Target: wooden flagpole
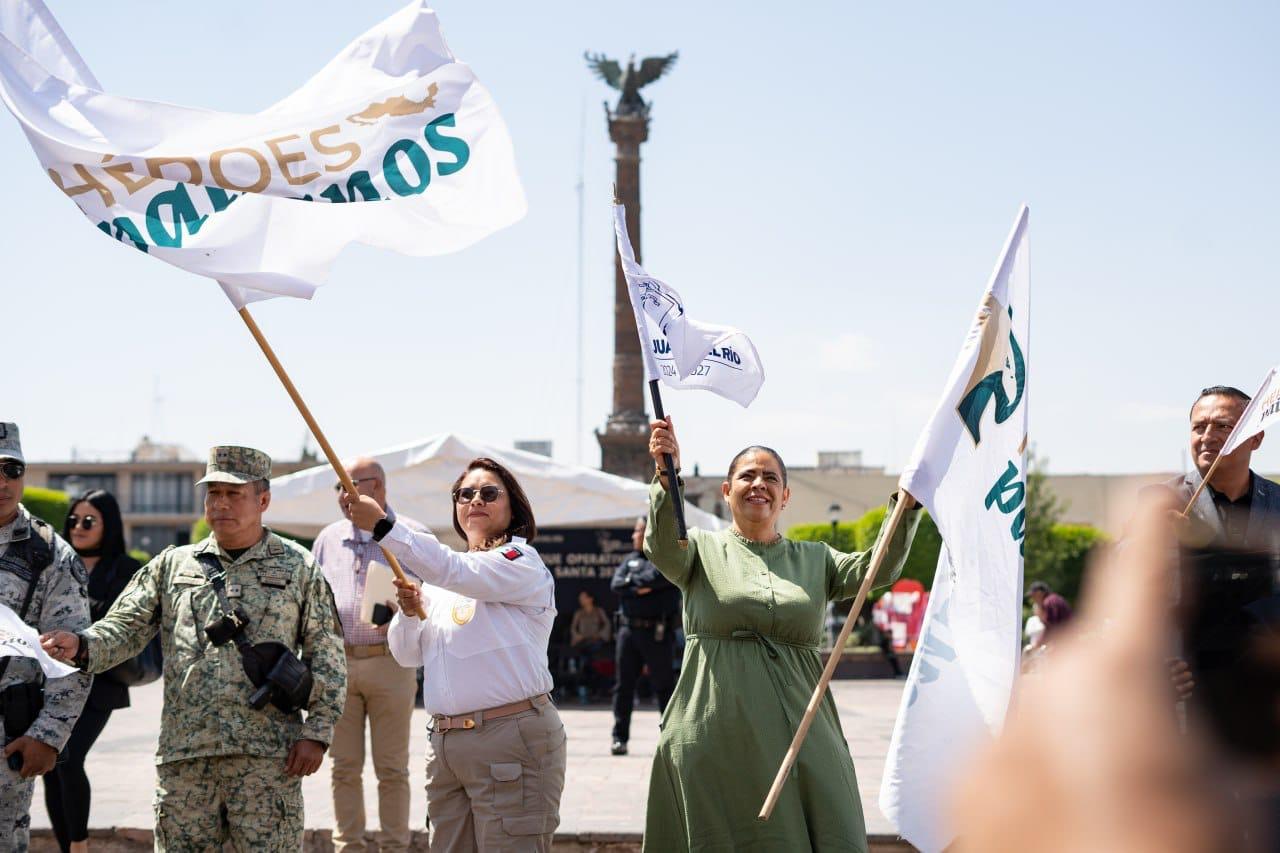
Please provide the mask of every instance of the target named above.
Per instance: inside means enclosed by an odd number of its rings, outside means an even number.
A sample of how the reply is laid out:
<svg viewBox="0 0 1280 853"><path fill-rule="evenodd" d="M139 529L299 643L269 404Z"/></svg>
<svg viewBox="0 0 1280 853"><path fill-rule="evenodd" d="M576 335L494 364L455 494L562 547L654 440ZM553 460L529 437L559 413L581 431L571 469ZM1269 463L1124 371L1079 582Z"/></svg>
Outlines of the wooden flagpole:
<svg viewBox="0 0 1280 853"><path fill-rule="evenodd" d="M849 636L886 554L889 545L907 509L907 493L900 488L898 492L898 500L875 547L869 566L827 663L816 686L802 719L768 793L758 817L762 821L769 820L788 776L796 761L800 750L823 699Z"/></svg>
<svg viewBox="0 0 1280 853"><path fill-rule="evenodd" d="M1181 514L1184 518L1188 517L1190 511L1203 490L1211 479L1224 455L1220 451L1199 485L1194 492Z"/></svg>
<svg viewBox="0 0 1280 853"><path fill-rule="evenodd" d="M267 340L246 307L240 307L238 312L287 392L336 473L344 489L353 500L358 496L355 484L331 446ZM408 579L396 557L383 547L383 554L396 577L403 581ZM416 615L424 621L428 616L420 603Z"/></svg>

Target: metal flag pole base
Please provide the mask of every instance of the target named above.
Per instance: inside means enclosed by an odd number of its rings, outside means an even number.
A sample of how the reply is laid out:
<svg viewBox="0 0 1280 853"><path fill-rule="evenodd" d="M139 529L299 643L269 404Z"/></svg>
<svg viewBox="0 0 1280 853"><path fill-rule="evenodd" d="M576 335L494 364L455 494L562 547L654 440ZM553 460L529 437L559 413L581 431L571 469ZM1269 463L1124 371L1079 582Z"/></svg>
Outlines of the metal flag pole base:
<svg viewBox="0 0 1280 853"><path fill-rule="evenodd" d="M664 462L667 472L667 489L672 498L677 528L677 540L679 545L683 550L688 548L688 536L682 494L672 454L664 454ZM664 420L665 416L659 388L659 381L655 379L648 382L651 398L655 411L656 420Z"/></svg>
<svg viewBox="0 0 1280 853"><path fill-rule="evenodd" d="M315 419L247 308L241 307L238 312L300 413L338 477L344 489L353 500L358 494L356 487L345 468L324 435ZM396 578L404 581L408 579L396 557L384 548L383 553ZM422 620L428 618L420 603L415 614Z"/></svg>
<svg viewBox="0 0 1280 853"><path fill-rule="evenodd" d="M816 686L806 710L757 818L762 821L769 820L786 781L823 699L849 636L881 565L888 547L906 510L906 493L899 488L897 503L877 543L869 566L827 663Z"/></svg>

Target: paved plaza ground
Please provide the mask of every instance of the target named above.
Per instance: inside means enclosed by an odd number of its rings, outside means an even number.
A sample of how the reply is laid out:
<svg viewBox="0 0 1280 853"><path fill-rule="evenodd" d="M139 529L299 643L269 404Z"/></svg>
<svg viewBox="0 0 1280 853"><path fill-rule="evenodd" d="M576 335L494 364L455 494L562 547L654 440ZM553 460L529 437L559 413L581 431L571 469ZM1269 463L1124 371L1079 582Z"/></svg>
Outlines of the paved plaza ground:
<svg viewBox="0 0 1280 853"><path fill-rule="evenodd" d="M559 832L564 834L639 833L643 828L648 775L658 733L658 715L652 705L640 707L633 718L630 754L621 758L608 755L612 717L607 706L582 707L572 703L561 710L568 732L568 765ZM160 683L132 691L133 707L115 713L87 761L88 772L93 786L91 828L129 827L150 829L154 823L151 803L155 778L154 761L162 696ZM884 761L904 680L860 680L833 682L833 691L856 767L868 830L873 835L893 832L876 805ZM334 826L329 764L327 760L319 772L303 781L307 828L327 828ZM421 709L414 716L411 750L412 826L420 830L425 824L425 764L423 759L427 717ZM370 764L365 773L366 810L372 827L376 826L376 784ZM38 784L32 810L32 828L47 828L49 824Z"/></svg>

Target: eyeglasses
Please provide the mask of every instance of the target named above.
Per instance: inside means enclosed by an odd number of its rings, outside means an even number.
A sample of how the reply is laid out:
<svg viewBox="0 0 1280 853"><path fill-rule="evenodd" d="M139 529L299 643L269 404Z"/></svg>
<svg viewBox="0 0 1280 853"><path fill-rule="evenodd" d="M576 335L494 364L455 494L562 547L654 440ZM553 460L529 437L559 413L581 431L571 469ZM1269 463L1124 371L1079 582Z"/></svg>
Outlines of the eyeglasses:
<svg viewBox="0 0 1280 853"><path fill-rule="evenodd" d="M496 501L499 496L504 494L504 490L496 486L486 484L478 489L470 487L463 487L454 491L453 496L456 503L462 505L471 503L478 494L482 502L486 504Z"/></svg>
<svg viewBox="0 0 1280 853"><path fill-rule="evenodd" d="M0 472L6 480L14 480L21 479L25 474L26 467L24 463L10 460L0 464Z"/></svg>
<svg viewBox="0 0 1280 853"><path fill-rule="evenodd" d="M93 516L88 516L80 517L74 514L70 514L67 518L69 529L74 529L79 528L86 531L92 530L100 520Z"/></svg>
<svg viewBox="0 0 1280 853"><path fill-rule="evenodd" d="M369 477L365 478L355 479L352 481L354 486L358 489L361 483L366 482L378 482L378 477ZM340 482L334 485L334 491L340 493L344 490L344 485Z"/></svg>

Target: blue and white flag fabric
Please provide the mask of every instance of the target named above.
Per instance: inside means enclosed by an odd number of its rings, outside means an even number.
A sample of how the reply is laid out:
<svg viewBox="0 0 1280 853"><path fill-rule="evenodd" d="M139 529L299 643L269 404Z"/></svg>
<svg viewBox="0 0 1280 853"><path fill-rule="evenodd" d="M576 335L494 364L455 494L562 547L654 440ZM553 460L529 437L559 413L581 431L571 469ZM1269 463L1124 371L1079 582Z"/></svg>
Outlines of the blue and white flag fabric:
<svg viewBox="0 0 1280 853"><path fill-rule="evenodd" d="M764 372L756 349L746 334L732 327L702 323L687 317L681 296L669 285L648 275L636 260L628 232L624 205L614 204L614 219L618 251L635 317L644 361L646 382L658 379L671 388L708 390L746 407L754 400L764 380Z"/></svg>
<svg viewBox="0 0 1280 853"><path fill-rule="evenodd" d="M1257 392L1253 396L1219 452L1220 457L1231 453L1246 441L1280 421L1280 383L1276 378L1280 367L1274 367L1267 374Z"/></svg>
<svg viewBox="0 0 1280 853"><path fill-rule="evenodd" d="M0 658L9 657L24 657L36 660L48 678L61 678L77 671L75 667L56 661L42 649L39 639L39 632L20 618L17 613L6 605L0 603Z"/></svg>
<svg viewBox="0 0 1280 853"><path fill-rule="evenodd" d="M232 114L133 99L105 92L41 0L5 0L0 5L0 97L20 123L46 173L98 229L119 242L187 270L219 281L235 305L278 296L310 297L343 247L354 241L418 256L455 252L520 219L527 209L507 129L488 91L446 45L435 13L421 0L416 0L355 40L297 91L261 113Z"/></svg>
<svg viewBox="0 0 1280 853"><path fill-rule="evenodd" d="M943 850L954 840L950 801L975 753L1001 729L1019 668L1026 488L1025 452L1028 433L1029 288L1028 209L1019 212L937 408L902 473L899 483L928 509L944 539L933 586L890 745L879 798L881 810L904 838L925 853Z"/></svg>

